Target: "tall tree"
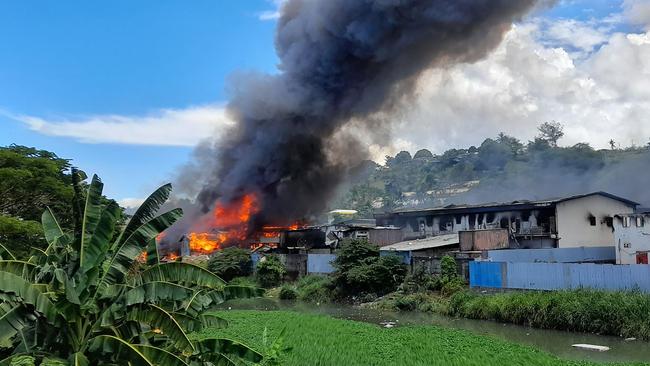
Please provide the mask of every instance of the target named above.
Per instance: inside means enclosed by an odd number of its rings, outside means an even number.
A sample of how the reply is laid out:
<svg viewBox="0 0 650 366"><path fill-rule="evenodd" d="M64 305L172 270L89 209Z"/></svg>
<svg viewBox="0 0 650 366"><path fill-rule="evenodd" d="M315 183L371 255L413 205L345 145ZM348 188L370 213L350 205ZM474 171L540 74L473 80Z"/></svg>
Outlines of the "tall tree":
<svg viewBox="0 0 650 366"><path fill-rule="evenodd" d="M555 121L545 122L541 124L538 128L539 133L540 133L539 137L544 140L548 141L549 144L553 147L557 147L558 142L564 135L563 129L563 125Z"/></svg>

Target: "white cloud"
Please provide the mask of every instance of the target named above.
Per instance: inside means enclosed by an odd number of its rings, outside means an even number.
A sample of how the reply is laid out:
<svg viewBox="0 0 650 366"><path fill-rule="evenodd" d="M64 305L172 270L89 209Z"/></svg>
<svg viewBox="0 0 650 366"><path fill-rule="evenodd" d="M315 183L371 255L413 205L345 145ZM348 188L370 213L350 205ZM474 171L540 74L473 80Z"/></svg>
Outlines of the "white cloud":
<svg viewBox="0 0 650 366"><path fill-rule="evenodd" d="M144 201L146 199L140 198L124 198L117 201L120 206L125 208L128 210L134 210L138 208Z"/></svg>
<svg viewBox="0 0 650 366"><path fill-rule="evenodd" d="M633 24L637 24L646 27L647 30L650 30L650 0L625 0L623 6L625 15Z"/></svg>
<svg viewBox="0 0 650 366"><path fill-rule="evenodd" d="M484 138L495 135L502 131L525 140L532 139L537 132L536 128L541 122L555 120L564 123L566 134L561 143L569 145L585 141L603 149L612 138L621 145L646 145L650 136L650 33L633 34L603 33L598 30L602 25L594 23L568 23L555 28L553 37L544 32L543 21L533 20L509 30L503 43L486 59L474 64L461 65L445 70L431 70L420 80L418 100L399 113L400 123L393 128L397 136L407 143L440 151L449 148L481 143ZM547 41L571 33L566 28L579 30L585 37L577 44L586 52L574 53L564 46Z"/></svg>
<svg viewBox="0 0 650 366"><path fill-rule="evenodd" d="M281 14L281 9L284 4L287 0L268 0L272 5L274 9L272 10L263 11L258 13L258 19L264 21L276 20L276 19L280 18Z"/></svg>
<svg viewBox="0 0 650 366"><path fill-rule="evenodd" d="M191 107L184 109L166 109L147 115L139 116L117 115L102 115L74 118L48 118L26 115L4 114L14 119L23 122L32 130L50 136L70 137L84 143L108 143L150 145L185 146L193 146L203 139L217 136L220 130L235 123L228 116L224 107L215 105Z"/></svg>

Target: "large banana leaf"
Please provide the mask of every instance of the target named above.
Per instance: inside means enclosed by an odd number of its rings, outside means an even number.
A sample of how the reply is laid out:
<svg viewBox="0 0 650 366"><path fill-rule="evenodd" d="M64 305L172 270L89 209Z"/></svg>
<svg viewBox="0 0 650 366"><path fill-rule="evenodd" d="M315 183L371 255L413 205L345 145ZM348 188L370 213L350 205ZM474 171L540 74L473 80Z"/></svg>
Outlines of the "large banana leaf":
<svg viewBox="0 0 650 366"><path fill-rule="evenodd" d="M14 260L16 259L14 255L3 245L0 242L0 258L8 257L10 259Z"/></svg>
<svg viewBox="0 0 650 366"><path fill-rule="evenodd" d="M45 252L49 254L50 248L56 245L58 241L64 234L62 229L55 217L53 213L48 206L43 213L41 219L42 226L44 231L45 238L48 243L48 247Z"/></svg>
<svg viewBox="0 0 650 366"><path fill-rule="evenodd" d="M80 267L83 272L88 272L88 270L97 266L103 262L109 247L110 240L114 230L116 222L120 213L120 206L112 200L101 213L100 218L92 235L86 242L80 255Z"/></svg>
<svg viewBox="0 0 650 366"><path fill-rule="evenodd" d="M148 266L152 266L160 263L160 254L158 250L158 246L155 238L150 240L148 245L147 248L147 264Z"/></svg>
<svg viewBox="0 0 650 366"><path fill-rule="evenodd" d="M259 297L263 295L264 290L258 288L246 286L232 286L228 285L220 289L202 289L197 291L183 303L183 308L187 314L194 317L198 316L204 311L227 300L245 298Z"/></svg>
<svg viewBox="0 0 650 366"><path fill-rule="evenodd" d="M143 283L154 281L164 281L182 284L188 287L199 286L214 288L221 288L225 285L225 281L215 274L206 269L192 264L180 262L168 262L155 265L142 272L141 276Z"/></svg>
<svg viewBox="0 0 650 366"><path fill-rule="evenodd" d="M0 260L0 271L7 272L14 274L23 278L28 281L34 280L34 272L37 266L28 262L16 260Z"/></svg>
<svg viewBox="0 0 650 366"><path fill-rule="evenodd" d="M97 175L93 175L91 182L86 192L82 222L81 234L81 238L75 238L75 240L79 240L79 259L80 267L84 268L86 266L87 254L86 252L89 246L95 230L101 219L103 208L101 202L101 197L103 188L103 184Z"/></svg>
<svg viewBox="0 0 650 366"><path fill-rule="evenodd" d="M101 354L105 355L105 361L114 360L121 365L140 366L156 366L157 364L143 353L140 348L120 338L109 335L100 335L93 338L90 342L89 350L92 352L98 352Z"/></svg>
<svg viewBox="0 0 650 366"><path fill-rule="evenodd" d="M137 349L157 366L188 366L182 359L171 353L163 349L149 345L139 344L135 345Z"/></svg>
<svg viewBox="0 0 650 366"><path fill-rule="evenodd" d="M240 299L257 297L261 297L264 293L264 289L248 286L228 285L223 288L226 300L236 299Z"/></svg>
<svg viewBox="0 0 650 366"><path fill-rule="evenodd" d="M22 303L32 305L38 313L42 314L50 323L54 322L58 314L57 310L46 294L40 291L38 287L33 285L21 277L9 272L0 271L0 292L12 293L19 297Z"/></svg>
<svg viewBox="0 0 650 366"><path fill-rule="evenodd" d="M133 215L115 243L115 247L111 248L115 250L141 226L155 217L159 209L169 197L172 189L172 184L165 184L152 193L140 206Z"/></svg>
<svg viewBox="0 0 650 366"><path fill-rule="evenodd" d="M233 340L222 338L212 338L201 340L195 343L196 350L195 354L202 360L211 362L215 364L231 365L232 364L237 365L234 362L233 358L238 358L249 362L258 363L263 360L263 355L253 349ZM233 363L223 363L228 360ZM226 360L223 359L225 355Z"/></svg>
<svg viewBox="0 0 650 366"><path fill-rule="evenodd" d="M69 366L87 366L89 365L89 361L87 357L85 356L83 352L77 352L73 354L68 358L68 362Z"/></svg>
<svg viewBox="0 0 650 366"><path fill-rule="evenodd" d="M172 315L163 309L154 305L149 304L147 305L142 305L129 308L126 319L129 321L138 321L147 324L155 329L159 329L162 333L168 337L175 347L183 351L193 351L194 349L193 345L180 325Z"/></svg>
<svg viewBox="0 0 650 366"><path fill-rule="evenodd" d="M176 220L182 216L182 209L175 209L154 218L142 225L129 236L117 249L115 253L110 259L108 263L108 268L100 280L97 292L101 294L109 286L117 283L121 283L125 275L135 260L142 252L150 240L173 224Z"/></svg>
<svg viewBox="0 0 650 366"><path fill-rule="evenodd" d="M87 178L87 175L82 171L72 166L71 173L72 183L74 191L73 206L74 230L74 239L72 243L76 245L74 249L78 251L80 249L79 240L82 235L82 224L84 212L84 207L85 197L83 181Z"/></svg>
<svg viewBox="0 0 650 366"><path fill-rule="evenodd" d="M185 299L190 296L193 292L192 288L185 287L174 283L162 281L151 281L130 289L125 295L125 302L127 306L145 303L157 303L163 301L180 301Z"/></svg>
<svg viewBox="0 0 650 366"><path fill-rule="evenodd" d="M183 303L183 307L186 313L191 316L197 317L206 310L215 305L223 303L226 299L223 289L203 289L196 292L193 296L189 298Z"/></svg>
<svg viewBox="0 0 650 366"><path fill-rule="evenodd" d="M30 315L28 310L24 307L20 305L16 306L8 303L0 303L0 339L8 339L13 337L31 322Z"/></svg>
<svg viewBox="0 0 650 366"><path fill-rule="evenodd" d="M211 314L207 314L195 316L191 316L186 314L180 313L171 313L177 321L183 328L187 333L197 332L209 327L210 328L223 329L228 327L228 323L226 319Z"/></svg>

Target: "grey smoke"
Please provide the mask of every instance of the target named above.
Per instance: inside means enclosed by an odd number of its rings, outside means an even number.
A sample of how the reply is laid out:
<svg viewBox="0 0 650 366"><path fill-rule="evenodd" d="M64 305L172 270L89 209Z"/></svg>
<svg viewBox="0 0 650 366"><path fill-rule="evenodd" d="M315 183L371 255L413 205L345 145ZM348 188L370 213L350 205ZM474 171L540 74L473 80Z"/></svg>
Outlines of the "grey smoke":
<svg viewBox="0 0 650 366"><path fill-rule="evenodd" d="M338 185L367 154L352 135L340 133L350 121L364 124L370 133L382 129L386 115L403 102L412 98L418 77L425 69L475 61L484 57L500 43L505 32L532 9L539 0L290 0L284 6L277 27L276 48L280 61L278 75L240 74L233 78L230 91L232 96L228 108L239 123L211 148L200 151L201 169L210 171L197 198L203 212L210 212L217 200L228 202L252 191L260 197L262 211L255 218L256 225L312 217L322 212ZM345 137L343 142L332 137Z"/></svg>

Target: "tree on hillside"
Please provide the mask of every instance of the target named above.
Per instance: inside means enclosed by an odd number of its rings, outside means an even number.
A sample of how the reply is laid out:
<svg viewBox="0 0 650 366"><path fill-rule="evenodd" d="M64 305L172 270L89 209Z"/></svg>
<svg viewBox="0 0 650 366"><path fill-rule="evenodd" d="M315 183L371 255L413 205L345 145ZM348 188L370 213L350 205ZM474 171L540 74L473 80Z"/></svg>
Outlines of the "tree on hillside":
<svg viewBox="0 0 650 366"><path fill-rule="evenodd" d="M555 121L550 122L545 122L541 124L538 128L539 134L540 132L539 138L547 141L553 147L557 147L558 142L564 135L563 129L563 125Z"/></svg>
<svg viewBox="0 0 650 366"><path fill-rule="evenodd" d="M146 199L127 224L114 235L120 208L115 202L102 203L102 184L96 175L88 186L81 184L85 177L73 171L75 214L73 231L64 230L49 208L42 214L42 223L48 247L25 261L15 260L9 250L2 248L4 260L0 261L0 345L0 365L68 365L77 366L100 365L239 365L247 362L259 362L264 358L261 354L237 342L223 338L189 339L188 333L207 327L224 327L226 320L204 313L208 308L229 298L254 296L260 294L257 289L239 286L229 286L219 277L206 269L182 262L161 263L154 239L183 215L179 208L158 215L158 210L169 197L171 185L162 186ZM138 265L143 253L147 253L145 265Z"/></svg>
<svg viewBox="0 0 650 366"><path fill-rule="evenodd" d="M433 159L434 156L433 155L428 149L420 149L422 150L418 150L413 157L413 159Z"/></svg>

